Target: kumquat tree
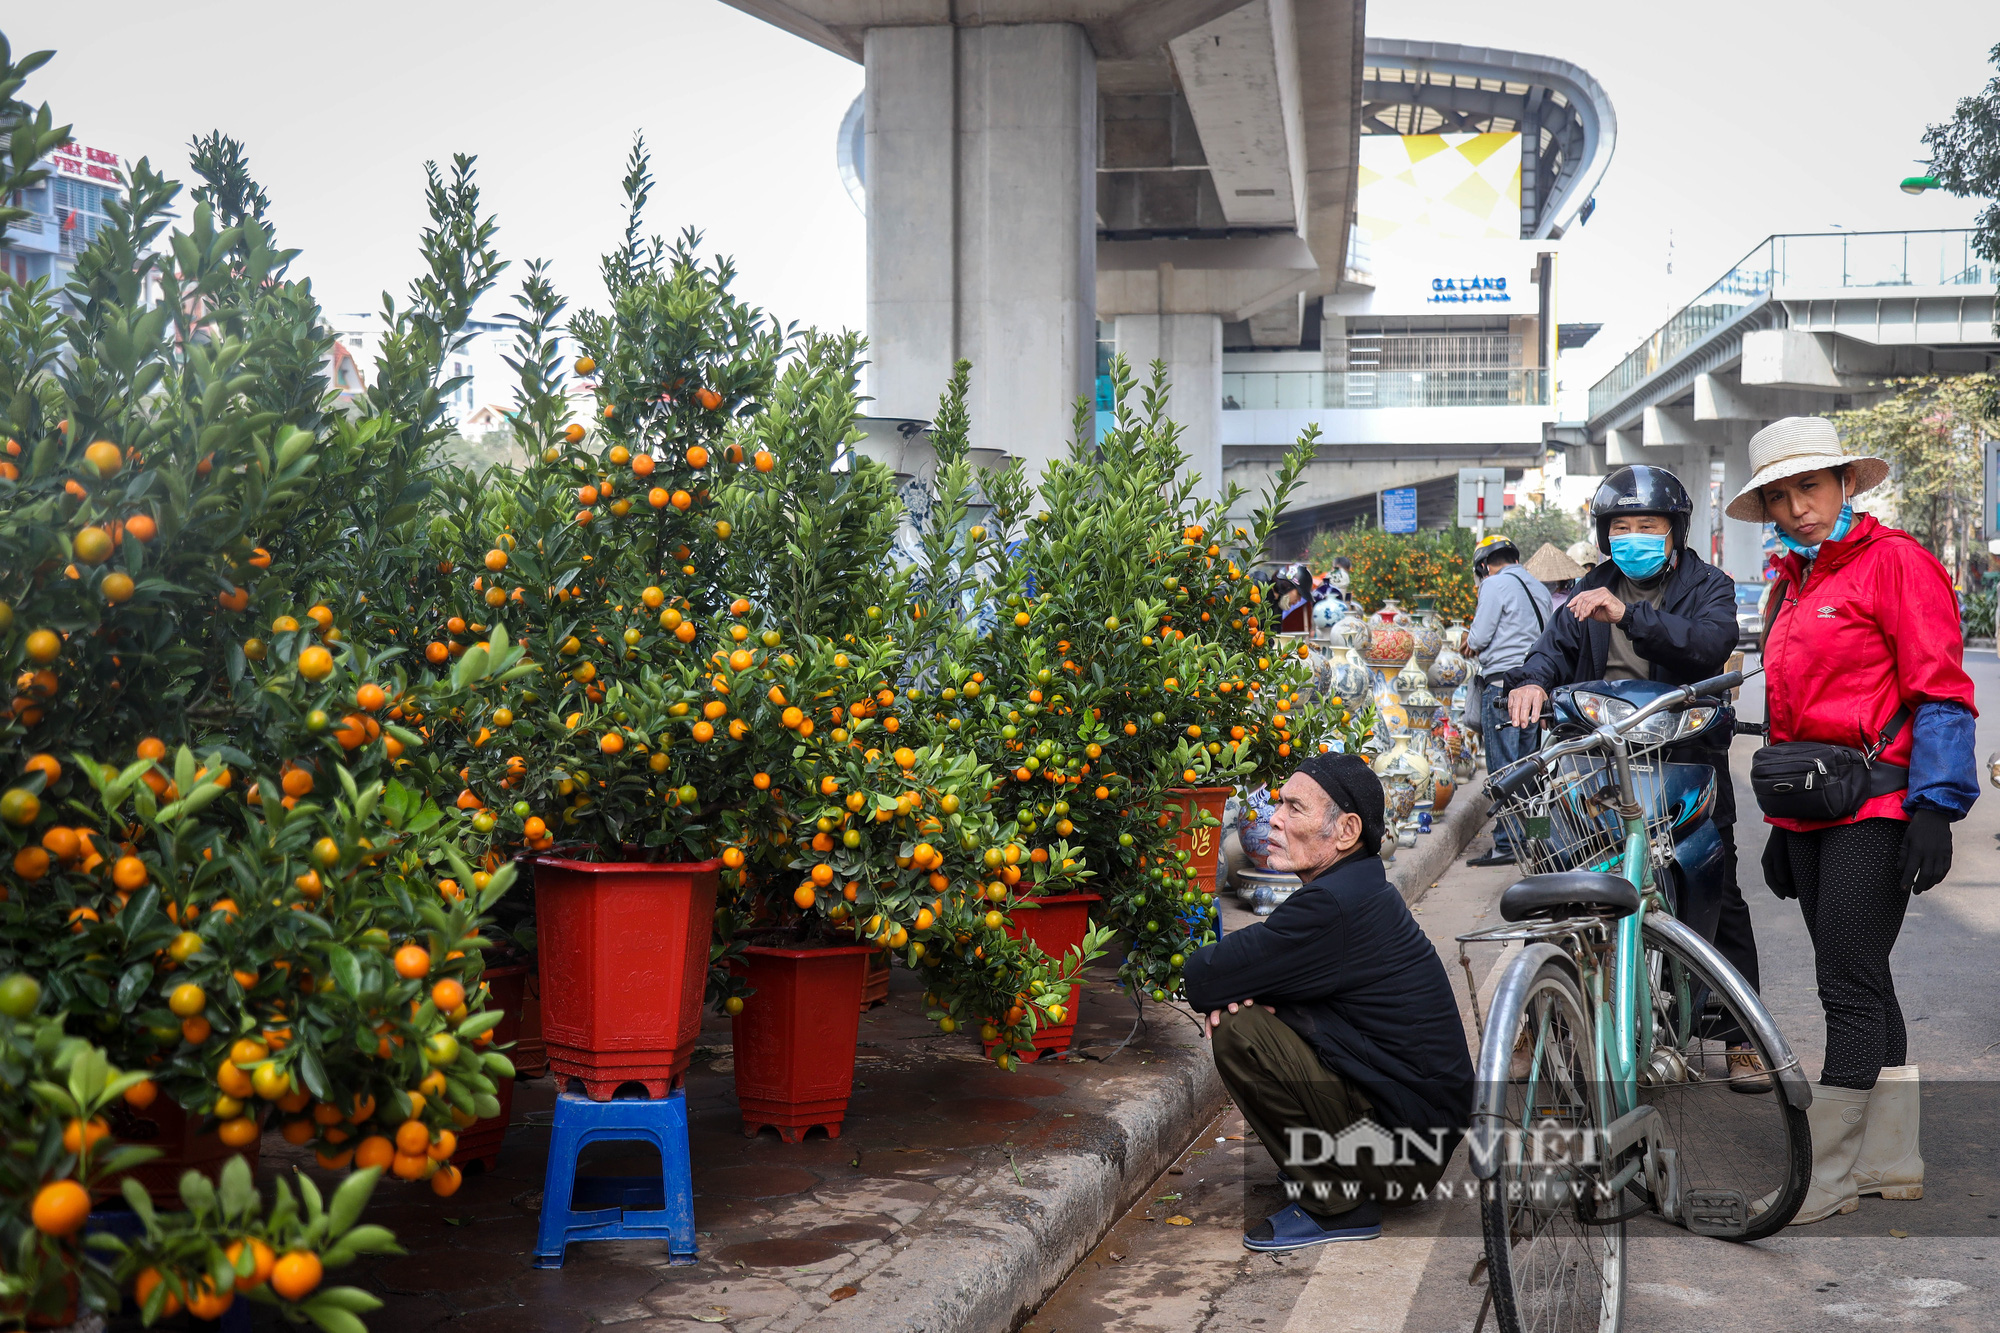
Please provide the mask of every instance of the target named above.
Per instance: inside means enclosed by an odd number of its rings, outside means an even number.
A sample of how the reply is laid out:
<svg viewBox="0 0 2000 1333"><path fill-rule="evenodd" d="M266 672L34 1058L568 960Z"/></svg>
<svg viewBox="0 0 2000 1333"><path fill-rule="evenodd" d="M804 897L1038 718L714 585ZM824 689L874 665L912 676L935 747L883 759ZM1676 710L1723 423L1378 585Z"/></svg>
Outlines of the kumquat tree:
<svg viewBox="0 0 2000 1333"><path fill-rule="evenodd" d="M37 1188L0 1200L7 1237L49 1258L23 1304L47 1306L52 1286L102 1308L99 1287L78 1288L73 1208L35 1205L111 1187L130 1157L91 1164L87 1144L135 1116L184 1113L239 1151L275 1127L296 1144L319 1138L323 1167L382 1167L450 1194L455 1130L498 1111L495 1080L513 1070L489 1045L498 1012L483 1012L481 912L506 891L511 871L474 875L430 796L435 768L415 717L461 706L468 680L415 700L394 646L373 649L337 623L332 563L303 537L336 529L377 493L379 441L401 429L386 417L336 411L323 368L329 342L307 283L291 280L237 146L217 135L196 144L194 205L185 230L167 230L180 187L140 161L64 292L7 281L0 327L0 399L7 465L0 473L0 657L14 686L0 721L0 967L14 1020L94 1043L88 1058L66 1044L37 1056L81 1071L66 1103L36 1092L27 1133L58 1125L64 1152L36 1158ZM215 1308L254 1286L255 1262L178 1241L142 1299L153 1316L171 1302ZM42 108L5 143L6 190L39 180L37 159L67 134ZM345 1329L370 1297L288 1310ZM276 1261L280 1273L316 1272L331 1256L305 1247ZM222 1217L161 1221L167 1235L215 1237ZM0 86L11 93L46 54L7 64ZM331 1243L327 1227L285 1230L271 1234L301 1245ZM437 359L404 363L409 379L437 381ZM291 1301L319 1283L272 1278ZM426 242L439 255L454 242L441 231ZM24 1225L60 1244L29 1243Z"/></svg>
<svg viewBox="0 0 2000 1333"><path fill-rule="evenodd" d="M984 778L970 750L903 732L899 693L909 673L889 610L909 602L908 577L888 560L899 512L889 471L852 453L860 340L784 329L731 296L728 264L698 260L692 235L670 245L643 236L641 216L652 181L642 146L625 181L632 212L624 246L603 264L611 308L569 321L580 355L570 369L592 386L593 425L575 422L557 335L564 303L536 266L521 291L515 430L527 454L523 470L471 488L441 487L426 566L451 574L444 595L390 630L421 653L439 687L480 669L492 676L471 707L433 717L432 748L465 782L451 802L495 858L525 850L648 860L721 858L726 899L719 914L711 997L736 1009L746 990L726 965L739 938L863 939L937 970L936 986L959 984L939 942L957 924L992 937L973 949L1002 961L1021 954L992 907L971 908L987 837ZM1005 981L962 1007L1004 1018L1028 984L1001 961Z"/></svg>
<svg viewBox="0 0 2000 1333"><path fill-rule="evenodd" d="M517 464L476 471L450 461L455 356L507 268L469 156L428 170L417 279L381 307L382 347L367 385L337 390L328 373L334 339L238 143L217 132L192 144L190 190L139 160L64 288L0 279L0 899L0 1327L135 1304L148 1324L181 1311L213 1319L243 1296L334 1333L359 1333L375 1299L323 1276L395 1239L359 1218L382 1174L453 1194L460 1132L498 1116L509 1063L487 969L497 912L528 913L527 870L694 868L704 875L695 946L708 939L707 1001L742 1015L751 945L865 945L917 972L938 1028L975 1034L1004 1069L1069 1023L1087 967L1111 950L1133 1002L1174 997L1188 951L1215 937L1216 907L1187 835L1221 788L1278 778L1296 756L1360 738L1353 717L1308 695L1304 658L1248 576L1312 454L1305 438L1246 520L1240 487L1203 499L1166 409L1163 370L1141 390L1120 362L1114 426L1098 441L1081 411L1069 453L1038 476L974 463L961 364L933 423L936 501L908 553L895 474L860 448L862 339L793 328L737 297L730 262L644 230L653 177L642 141L630 156L623 241L603 262L603 308L572 314L543 263L526 264L513 310ZM15 59L0 38L0 199L37 183L69 128L13 98L49 53ZM301 1173L259 1195L252 1166L267 1131L314 1153L327 1193ZM88 1216L121 1196L134 1216L122 1239L84 1238ZM1091 926L1045 948L1036 929L1058 899ZM166 1156L134 1145L147 1120Z"/></svg>
<svg viewBox="0 0 2000 1333"><path fill-rule="evenodd" d="M1213 937L1214 903L1197 885L1188 852L1173 846L1185 818L1171 800L1175 789L1267 778L1288 771L1285 760L1330 738L1332 715L1301 693L1308 674L1295 648L1280 647L1256 586L1210 535L1243 496L1235 489L1211 502L1196 499L1159 376L1135 402L1130 373L1118 363L1115 424L1102 441L1090 442L1088 418L1079 416L1072 450L1031 487L1020 466L982 479L990 518L970 523L971 465L963 461L965 367L961 367L937 417L940 502L925 542L924 596L913 603L909 633L927 636L915 698L937 698L936 720L993 770L991 801L1005 841L987 852L989 902L1006 909L1048 894L1102 893L1096 948L1115 931L1127 941L1120 977L1133 994L1163 1001L1176 991L1187 950ZM1310 439L1291 453L1267 501L1230 538L1232 550L1260 549L1310 457ZM984 600L998 622L984 634L966 614L917 616L928 605L960 610Z"/></svg>

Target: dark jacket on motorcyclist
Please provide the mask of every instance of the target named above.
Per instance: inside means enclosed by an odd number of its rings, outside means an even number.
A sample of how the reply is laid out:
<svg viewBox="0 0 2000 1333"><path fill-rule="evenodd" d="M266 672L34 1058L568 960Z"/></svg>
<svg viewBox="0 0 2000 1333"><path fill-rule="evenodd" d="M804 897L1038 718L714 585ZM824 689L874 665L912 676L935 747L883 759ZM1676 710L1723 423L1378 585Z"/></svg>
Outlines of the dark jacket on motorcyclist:
<svg viewBox="0 0 2000 1333"><path fill-rule="evenodd" d="M1684 547L1661 577L1658 605L1621 591L1619 584L1631 585L1612 561L1605 561L1580 580L1571 598L1588 589L1607 587L1626 601L1627 612L1619 627L1650 668L1649 679L1671 684L1688 684L1720 674L1738 639L1734 580ZM1563 685L1606 679L1612 650L1612 626L1597 620L1581 620L1559 608L1526 660L1504 678L1508 690L1530 683L1550 692ZM1717 743L1674 746L1667 757L1675 762L1712 764L1718 772L1718 789L1714 818L1719 827L1734 823L1735 804L1728 772L1728 737Z"/></svg>
<svg viewBox="0 0 2000 1333"><path fill-rule="evenodd" d="M1685 540L1693 503L1678 479L1665 469L1640 464L1617 469L1602 483L1591 505L1599 547L1611 556L1580 580L1521 665L1505 674L1508 692L1530 683L1551 694L1559 686L1609 679L1647 679L1672 684L1687 684L1719 675L1738 638L1734 581L1723 571L1701 560ZM1645 538L1612 538L1613 520L1624 515L1665 517L1672 528L1663 570L1639 580L1620 569L1618 543ZM1687 742L1668 751L1670 761L1708 764L1716 770L1717 794L1713 817L1718 828L1733 825L1736 807L1728 767L1728 733L1705 743ZM1606 588L1627 607L1617 627L1595 619L1579 619L1571 607L1583 592Z"/></svg>

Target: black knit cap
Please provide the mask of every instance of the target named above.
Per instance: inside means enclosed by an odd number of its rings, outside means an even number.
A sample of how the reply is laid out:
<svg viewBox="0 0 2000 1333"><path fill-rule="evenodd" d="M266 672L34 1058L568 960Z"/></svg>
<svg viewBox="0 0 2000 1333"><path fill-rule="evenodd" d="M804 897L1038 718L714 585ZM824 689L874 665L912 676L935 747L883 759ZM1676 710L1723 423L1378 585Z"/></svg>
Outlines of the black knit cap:
<svg viewBox="0 0 2000 1333"><path fill-rule="evenodd" d="M1341 811L1358 815L1362 826L1358 850L1362 855L1372 856L1378 854L1385 829L1385 795L1380 780L1369 765L1358 756L1341 753L1323 753L1310 756L1295 772L1316 781Z"/></svg>

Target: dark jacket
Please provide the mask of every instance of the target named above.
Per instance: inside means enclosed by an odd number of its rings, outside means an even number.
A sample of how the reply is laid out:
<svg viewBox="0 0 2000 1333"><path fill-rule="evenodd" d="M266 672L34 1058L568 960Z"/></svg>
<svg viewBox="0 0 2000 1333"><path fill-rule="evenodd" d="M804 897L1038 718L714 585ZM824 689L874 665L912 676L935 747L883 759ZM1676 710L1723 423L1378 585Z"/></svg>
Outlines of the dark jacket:
<svg viewBox="0 0 2000 1333"><path fill-rule="evenodd" d="M1203 1013L1249 998L1274 1006L1280 1018L1309 1043L1325 1067L1362 1089L1386 1127L1463 1130L1471 1113L1474 1069L1446 969L1376 857L1352 857L1303 885L1258 927L1236 931L1194 953L1184 968L1185 993L1191 1006Z"/></svg>
<svg viewBox="0 0 2000 1333"><path fill-rule="evenodd" d="M1668 575L1659 607L1631 601L1623 628L1640 656L1651 664L1650 679L1671 684L1688 684L1720 674L1738 640L1734 581L1727 573L1701 560L1692 550L1683 548ZM1579 620L1565 605L1554 616L1526 660L1504 677L1507 690L1533 683L1550 692L1560 686L1604 679L1612 627L1598 620ZM1728 735L1708 745L1677 745L1668 756L1673 762L1709 763L1717 772L1716 825L1726 827L1735 821L1735 800L1728 765ZM1590 571L1571 592L1571 600L1587 589L1608 587L1620 577L1615 563L1607 560Z"/></svg>

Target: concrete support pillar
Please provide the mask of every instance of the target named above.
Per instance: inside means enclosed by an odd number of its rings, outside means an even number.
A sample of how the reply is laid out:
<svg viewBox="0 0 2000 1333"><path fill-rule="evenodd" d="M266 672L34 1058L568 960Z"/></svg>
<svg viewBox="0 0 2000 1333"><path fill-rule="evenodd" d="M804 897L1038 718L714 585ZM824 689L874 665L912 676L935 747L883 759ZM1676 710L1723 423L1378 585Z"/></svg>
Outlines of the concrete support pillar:
<svg viewBox="0 0 2000 1333"><path fill-rule="evenodd" d="M944 26L870 28L865 37L871 414L931 418L956 358L971 359L973 441L1030 460L1030 476L1067 451L1075 402L1093 389L1095 340L1096 64L1083 28L1072 24L1006 24L963 28Z"/></svg>
<svg viewBox="0 0 2000 1333"><path fill-rule="evenodd" d="M1322 313L1321 344L1324 367L1327 372L1344 372L1348 369L1347 350L1347 317L1337 313Z"/></svg>
<svg viewBox="0 0 2000 1333"><path fill-rule="evenodd" d="M1221 412L1222 318L1211 314L1170 314L1162 315L1121 315L1116 318L1116 346L1142 384L1149 379L1154 361L1165 362L1170 385L1169 415L1184 428L1180 444L1189 457L1188 470L1202 479L1197 492L1205 498L1219 498L1222 491Z"/></svg>
<svg viewBox="0 0 2000 1333"><path fill-rule="evenodd" d="M1711 491L1712 449L1706 443L1682 446L1679 464L1670 464L1679 475L1692 500L1688 544L1703 561L1714 563L1713 531L1714 513Z"/></svg>
<svg viewBox="0 0 2000 1333"><path fill-rule="evenodd" d="M1761 524L1745 522L1725 517L1723 521L1723 568L1738 580L1755 580L1761 577L1763 560L1762 549L1763 528ZM1724 467L1722 501L1725 506L1749 481L1751 473L1746 439L1732 439L1722 450Z"/></svg>

